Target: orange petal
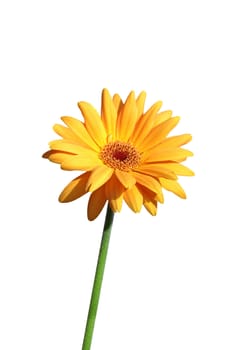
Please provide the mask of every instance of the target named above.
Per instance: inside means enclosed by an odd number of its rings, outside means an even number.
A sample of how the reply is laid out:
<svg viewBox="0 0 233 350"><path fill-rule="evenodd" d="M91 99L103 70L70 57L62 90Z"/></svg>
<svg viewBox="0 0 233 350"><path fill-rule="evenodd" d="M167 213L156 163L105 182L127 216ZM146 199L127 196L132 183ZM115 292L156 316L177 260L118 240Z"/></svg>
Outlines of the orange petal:
<svg viewBox="0 0 233 350"><path fill-rule="evenodd" d="M123 103L120 96L118 94L114 94L113 98L113 102L117 112L119 112L121 109L123 105Z"/></svg>
<svg viewBox="0 0 233 350"><path fill-rule="evenodd" d="M137 144L138 147L141 152L146 151L150 149L155 147L158 144L165 139L165 138L169 133L178 123L180 119L179 117L173 117L175 118L171 118L160 124L151 130L151 131L139 146L138 141Z"/></svg>
<svg viewBox="0 0 233 350"><path fill-rule="evenodd" d="M110 206L114 213L115 212L120 212L122 208L123 200L123 193L122 195L115 199L113 199L109 200L109 202Z"/></svg>
<svg viewBox="0 0 233 350"><path fill-rule="evenodd" d="M144 206L151 215L154 216L157 214L157 203L156 201L144 200L143 204Z"/></svg>
<svg viewBox="0 0 233 350"><path fill-rule="evenodd" d="M116 135L117 139L123 141L127 142L132 133L134 129L137 118L137 110L134 92L131 92L127 98L125 103L122 108L121 111L118 116L117 121L117 126Z"/></svg>
<svg viewBox="0 0 233 350"><path fill-rule="evenodd" d="M138 183L144 186L153 192L157 193L161 193L162 191L161 185L160 185L159 181L158 181L154 178L150 176L140 173L134 172L134 176L137 182Z"/></svg>
<svg viewBox="0 0 233 350"><path fill-rule="evenodd" d="M162 186L167 190L172 192L178 196L184 199L186 198L186 195L183 189L180 184L176 181L171 180L162 178L159 179Z"/></svg>
<svg viewBox="0 0 233 350"><path fill-rule="evenodd" d="M156 116L161 108L162 106L162 101L158 101L152 105L147 111L144 115L144 116L148 118L152 115L156 118Z"/></svg>
<svg viewBox="0 0 233 350"><path fill-rule="evenodd" d="M177 179L177 176L171 170L167 169L160 164L160 165L155 164L151 163L153 164L143 164L137 169L137 173L138 172L149 175L156 178L163 177L170 179Z"/></svg>
<svg viewBox="0 0 233 350"><path fill-rule="evenodd" d="M53 130L60 136L65 139L70 140L76 140L75 134L73 133L71 129L59 124L55 124L53 127Z"/></svg>
<svg viewBox="0 0 233 350"><path fill-rule="evenodd" d="M112 135L114 140L115 138L115 132L117 116L117 111L115 107L111 97L107 89L103 89L102 96L102 109L101 114L102 120L106 130L107 134L108 135Z"/></svg>
<svg viewBox="0 0 233 350"><path fill-rule="evenodd" d="M94 151L99 151L100 149L97 145L93 140L86 129L84 124L80 121L72 117L62 117L63 122L68 126L75 135L75 141L77 141L77 139L81 146L86 146L90 148L96 150Z"/></svg>
<svg viewBox="0 0 233 350"><path fill-rule="evenodd" d="M98 166L94 169L92 171L87 183L86 188L89 192L93 192L107 182L111 177L114 171L115 170L111 168L104 165L100 165L102 166Z"/></svg>
<svg viewBox="0 0 233 350"><path fill-rule="evenodd" d="M53 150L71 153L74 154L86 154L86 156L90 156L90 157L94 156L96 157L97 152L88 148L83 147L77 144L72 142L72 141L60 139L61 140L55 140L50 142L49 144L51 149Z"/></svg>
<svg viewBox="0 0 233 350"><path fill-rule="evenodd" d="M142 91L139 95L136 100L137 112L137 119L143 114L145 101L146 97L146 92L144 91Z"/></svg>
<svg viewBox="0 0 233 350"><path fill-rule="evenodd" d="M70 202L82 196L87 192L86 189L86 183L89 177L90 173L88 172L86 172L73 180L67 185L61 193L59 197L59 201L64 203L65 202Z"/></svg>
<svg viewBox="0 0 233 350"><path fill-rule="evenodd" d="M173 136L165 139L159 144L155 147L156 150L164 148L176 148L188 143L189 142L192 140L192 135L190 134L182 134L184 135Z"/></svg>
<svg viewBox="0 0 233 350"><path fill-rule="evenodd" d="M85 122L85 126L89 134L96 143L98 146L103 147L106 143L107 135L102 121L98 113L94 107L90 104L86 102L79 102L78 105L84 118Z"/></svg>
<svg viewBox="0 0 233 350"><path fill-rule="evenodd" d="M144 206L151 215L155 216L157 212L157 201L155 196L154 193L146 189L141 186L140 185L139 189L142 193L143 197L143 204Z"/></svg>
<svg viewBox="0 0 233 350"><path fill-rule="evenodd" d="M105 185L105 191L106 197L109 201L110 206L113 211L116 212L120 212L122 207L123 195L124 188L118 180L114 174L113 175Z"/></svg>
<svg viewBox="0 0 233 350"><path fill-rule="evenodd" d="M143 185L139 183L136 184L136 185L138 189L139 189L143 196L144 200L147 198L150 198L151 201L159 201L160 203L164 203L164 198L161 185L160 186L161 190L157 193L156 193Z"/></svg>
<svg viewBox="0 0 233 350"><path fill-rule="evenodd" d="M92 156L92 158L89 154L88 158L86 154L81 154L83 155L76 155L72 157L67 158L63 163L62 161L61 168L64 170L91 170L97 166L103 165L100 159L96 156Z"/></svg>
<svg viewBox="0 0 233 350"><path fill-rule="evenodd" d="M154 122L156 115L158 111L161 107L163 102L159 101L152 105L151 107L145 114L140 117L136 125L130 141L136 145L140 145L150 132L151 130L154 126Z"/></svg>
<svg viewBox="0 0 233 350"><path fill-rule="evenodd" d="M173 172L177 175L184 176L193 176L194 174L194 172L192 170L185 166L179 163L173 162L166 162L162 163L156 163L157 166L160 166Z"/></svg>
<svg viewBox="0 0 233 350"><path fill-rule="evenodd" d="M125 191L124 194L124 199L127 204L131 210L132 210L135 212L140 212L143 202L143 197L141 193L137 187L136 188L136 185L131 188Z"/></svg>
<svg viewBox="0 0 233 350"><path fill-rule="evenodd" d="M88 219L91 221L95 219L99 215L103 208L106 202L105 192L104 190L104 186L102 186L91 194L88 202L88 206L87 210L88 214Z"/></svg>
<svg viewBox="0 0 233 350"><path fill-rule="evenodd" d="M46 151L42 156L43 158L48 159L49 159L50 155L51 157L52 152L56 152L57 151L48 150L50 151Z"/></svg>
<svg viewBox="0 0 233 350"><path fill-rule="evenodd" d="M185 159L188 157L193 155L194 154L190 151L185 149L179 148L175 148L160 150L156 151L156 147L153 151L149 152L148 151L148 155L145 155L144 162L147 163L152 163L164 161L172 161L177 162L175 161L180 161L180 159Z"/></svg>
<svg viewBox="0 0 233 350"><path fill-rule="evenodd" d="M54 150L51 150L47 152L42 156L45 158L47 158L52 162L60 164L66 160L74 156L71 154L66 152L62 152Z"/></svg>
<svg viewBox="0 0 233 350"><path fill-rule="evenodd" d="M166 110L168 111L164 111L157 114L155 120L154 119L154 123L153 127L154 127L171 118L172 114L172 111L170 110Z"/></svg>
<svg viewBox="0 0 233 350"><path fill-rule="evenodd" d="M118 179L122 185L126 188L131 188L136 182L135 178L134 178L133 174L116 169L115 172L115 174Z"/></svg>

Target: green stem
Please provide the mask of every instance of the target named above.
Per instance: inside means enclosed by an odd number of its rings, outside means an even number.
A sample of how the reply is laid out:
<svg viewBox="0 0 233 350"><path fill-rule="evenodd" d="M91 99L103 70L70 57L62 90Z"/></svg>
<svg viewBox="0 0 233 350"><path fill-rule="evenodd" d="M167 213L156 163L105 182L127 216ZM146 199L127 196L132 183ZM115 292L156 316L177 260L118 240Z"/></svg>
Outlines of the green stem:
<svg viewBox="0 0 233 350"><path fill-rule="evenodd" d="M82 350L89 350L91 347L92 338L94 329L95 322L98 306L101 289L106 260L108 249L111 231L112 226L113 222L114 214L109 205L108 204L106 215L103 232L99 253L98 259L92 291L88 315L87 318L86 327L83 341Z"/></svg>

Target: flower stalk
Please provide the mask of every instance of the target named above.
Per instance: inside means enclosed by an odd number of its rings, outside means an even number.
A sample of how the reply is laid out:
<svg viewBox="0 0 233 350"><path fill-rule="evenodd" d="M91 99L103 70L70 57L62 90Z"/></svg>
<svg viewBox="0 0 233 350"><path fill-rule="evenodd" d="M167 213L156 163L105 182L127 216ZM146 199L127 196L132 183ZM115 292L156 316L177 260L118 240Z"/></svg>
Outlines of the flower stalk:
<svg viewBox="0 0 233 350"><path fill-rule="evenodd" d="M114 214L110 207L109 203L108 205L105 220L101 243L100 246L99 253L94 280L91 297L87 319L84 337L83 341L82 350L89 350L91 347L92 340L95 323L100 295L103 278L106 261L111 232L113 222Z"/></svg>

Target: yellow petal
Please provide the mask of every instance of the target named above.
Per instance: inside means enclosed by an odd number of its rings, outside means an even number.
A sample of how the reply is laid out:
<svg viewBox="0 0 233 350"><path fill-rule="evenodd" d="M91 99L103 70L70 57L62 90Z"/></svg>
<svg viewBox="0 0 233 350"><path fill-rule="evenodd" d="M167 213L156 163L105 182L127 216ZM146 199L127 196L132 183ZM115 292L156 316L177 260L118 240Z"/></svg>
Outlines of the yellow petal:
<svg viewBox="0 0 233 350"><path fill-rule="evenodd" d="M157 213L157 201L155 195L154 197L154 193L148 190L146 190L140 186L139 189L142 192L143 196L143 204L144 206L151 215L155 216Z"/></svg>
<svg viewBox="0 0 233 350"><path fill-rule="evenodd" d="M105 185L105 191L106 197L109 201L110 206L113 211L116 212L120 212L122 207L123 195L124 188L118 180L114 174L113 175Z"/></svg>
<svg viewBox="0 0 233 350"><path fill-rule="evenodd" d="M102 166L98 166L94 169L92 171L87 183L87 189L89 192L93 192L107 182L111 177L114 171L115 170L111 168L104 165L100 165Z"/></svg>
<svg viewBox="0 0 233 350"><path fill-rule="evenodd" d="M85 122L85 126L89 134L96 143L98 146L103 147L106 143L107 136L106 131L103 125L103 123L98 113L94 107L90 104L86 102L79 102L78 105L84 118Z"/></svg>
<svg viewBox="0 0 233 350"><path fill-rule="evenodd" d="M107 89L103 89L102 96L102 109L101 114L102 120L106 130L107 134L108 135L112 135L114 140L115 138L115 132L117 116L117 111L115 107L111 97Z"/></svg>
<svg viewBox="0 0 233 350"><path fill-rule="evenodd" d="M151 201L145 200L143 203L144 206L151 215L154 216L157 214L157 202L153 202Z"/></svg>
<svg viewBox="0 0 233 350"><path fill-rule="evenodd" d="M141 143L137 142L137 146L141 152L143 152L155 147L157 145L162 141L165 139L165 138L169 133L178 123L180 119L179 117L173 117L160 124L151 130L151 131L147 136Z"/></svg>
<svg viewBox="0 0 233 350"><path fill-rule="evenodd" d="M161 150L156 151L156 147L154 150L147 154L149 155L145 156L144 161L146 163L151 163L165 161L172 161L177 162L175 161L180 161L180 159L185 159L188 157L193 155L194 154L190 151L185 149L179 148L172 149L174 148Z"/></svg>
<svg viewBox="0 0 233 350"><path fill-rule="evenodd" d="M91 194L88 202L88 206L87 210L88 214L88 219L91 221L95 219L99 215L103 208L105 204L106 200L104 188L103 187L105 186L102 186Z"/></svg>
<svg viewBox="0 0 233 350"><path fill-rule="evenodd" d="M138 189L139 189L143 196L143 204L147 211L152 215L156 215L157 211L157 198L153 192L142 186L137 184ZM162 201L161 203L163 203Z"/></svg>
<svg viewBox="0 0 233 350"><path fill-rule="evenodd" d="M117 197L119 198L109 200L109 203L111 208L113 212L120 212L122 208L123 200L123 194L120 195L122 196Z"/></svg>
<svg viewBox="0 0 233 350"><path fill-rule="evenodd" d="M173 172L177 175L184 176L193 176L194 174L194 172L192 170L185 166L179 163L173 162L167 162L169 163L164 162L162 163L156 163L157 166L160 166Z"/></svg>
<svg viewBox="0 0 233 350"><path fill-rule="evenodd" d="M173 136L165 139L159 144L155 147L156 150L164 148L176 148L188 143L189 142L192 140L192 135L190 134L182 134L184 135Z"/></svg>
<svg viewBox="0 0 233 350"><path fill-rule="evenodd" d="M132 210L135 212L140 212L143 202L143 197L141 193L137 187L135 186L132 187L124 192L124 199L127 204L131 210Z"/></svg>
<svg viewBox="0 0 233 350"><path fill-rule="evenodd" d="M67 185L61 193L59 197L59 201L64 203L65 202L70 202L77 199L84 195L87 191L86 190L86 183L89 177L90 173L88 172L86 172L73 180Z"/></svg>
<svg viewBox="0 0 233 350"><path fill-rule="evenodd" d="M77 139L81 146L85 146L97 151L101 150L93 140L89 134L87 130L82 122L72 117L62 117L63 122L68 126L75 135L75 141L77 141Z"/></svg>
<svg viewBox="0 0 233 350"><path fill-rule="evenodd" d="M51 157L52 152L56 152L55 151L49 150L50 151L46 151L42 156L43 158L48 159L49 159L50 155Z"/></svg>
<svg viewBox="0 0 233 350"><path fill-rule="evenodd" d="M162 178L159 179L162 186L167 190L172 192L178 196L184 199L186 198L186 195L183 189L180 184L176 181L171 180Z"/></svg>
<svg viewBox="0 0 233 350"><path fill-rule="evenodd" d="M147 119L148 118L152 115L153 115L155 119L157 115L162 106L162 101L158 101L152 105L147 111L144 115Z"/></svg>
<svg viewBox="0 0 233 350"><path fill-rule="evenodd" d="M166 110L168 111L164 111L157 114L155 120L154 118L154 123L153 127L154 127L171 118L172 114L172 111L170 110Z"/></svg>
<svg viewBox="0 0 233 350"><path fill-rule="evenodd" d="M130 141L136 145L136 146L141 144L150 132L151 130L154 126L154 122L156 115L158 111L161 107L163 102L159 101L152 105L151 107L145 114L141 116L137 122L133 133L130 139Z"/></svg>
<svg viewBox="0 0 233 350"><path fill-rule="evenodd" d="M51 150L47 152L42 156L45 158L47 158L52 162L60 164L66 160L74 156L71 154L66 152L54 151L56 150Z"/></svg>
<svg viewBox="0 0 233 350"><path fill-rule="evenodd" d="M156 193L143 185L139 183L136 184L136 185L140 192L142 193L144 200L147 198L148 198L152 201L159 201L160 203L164 203L164 198L161 185L160 186L161 190Z"/></svg>
<svg viewBox="0 0 233 350"><path fill-rule="evenodd" d="M75 134L73 133L71 129L59 124L55 124L53 127L54 131L60 136L65 139L70 140L76 140Z"/></svg>
<svg viewBox="0 0 233 350"><path fill-rule="evenodd" d="M177 176L170 170L160 165L155 164L151 163L153 164L143 164L137 169L137 173L138 172L149 175L156 178L163 177L170 179L177 179Z"/></svg>
<svg viewBox="0 0 233 350"><path fill-rule="evenodd" d="M137 112L137 119L143 114L145 101L146 97L146 92L144 91L142 91L139 95L136 100Z"/></svg>
<svg viewBox="0 0 233 350"><path fill-rule="evenodd" d="M154 178L150 176L141 173L135 172L134 171L134 176L137 182L138 183L144 186L153 192L157 193L161 193L162 191L161 185L160 185L159 181L158 181Z"/></svg>
<svg viewBox="0 0 233 350"><path fill-rule="evenodd" d="M71 141L67 140L54 140L49 143L51 149L53 150L71 153L74 154L81 154L85 153L88 158L88 156L93 157L93 156L96 157L97 155L97 153L95 151L88 148L85 148Z"/></svg>
<svg viewBox="0 0 233 350"><path fill-rule="evenodd" d="M117 121L117 126L116 135L117 139L123 141L127 142L132 133L134 129L137 118L137 110L134 92L131 92L127 98L126 101L121 110L121 112L118 116Z"/></svg>
<svg viewBox="0 0 233 350"><path fill-rule="evenodd" d="M100 159L96 156L91 157L89 154L88 158L86 154L81 154L83 155L76 155L72 157L68 158L63 162L62 161L61 168L64 170L87 170L85 171L91 170L97 166L103 165Z"/></svg>
<svg viewBox="0 0 233 350"><path fill-rule="evenodd" d="M131 188L136 182L135 178L134 178L133 174L116 169L115 172L115 174L118 179L122 185L126 188Z"/></svg>
<svg viewBox="0 0 233 350"><path fill-rule="evenodd" d="M123 105L123 103L120 96L118 95L120 94L114 94L113 99L113 103L115 107L117 112L119 112L121 109Z"/></svg>

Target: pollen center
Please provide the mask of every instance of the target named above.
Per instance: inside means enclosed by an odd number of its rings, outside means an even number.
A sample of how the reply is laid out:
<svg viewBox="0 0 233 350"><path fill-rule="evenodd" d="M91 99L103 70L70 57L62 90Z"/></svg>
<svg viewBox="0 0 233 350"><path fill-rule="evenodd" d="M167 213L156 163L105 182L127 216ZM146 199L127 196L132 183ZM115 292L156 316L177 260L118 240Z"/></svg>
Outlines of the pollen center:
<svg viewBox="0 0 233 350"><path fill-rule="evenodd" d="M117 169L124 171L128 171L131 169L138 167L139 163L140 163L141 157L139 153L135 148L135 147L128 143L119 141L109 143L101 150L100 154L100 158L104 163L106 165L112 168Z"/></svg>

